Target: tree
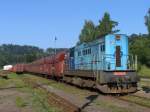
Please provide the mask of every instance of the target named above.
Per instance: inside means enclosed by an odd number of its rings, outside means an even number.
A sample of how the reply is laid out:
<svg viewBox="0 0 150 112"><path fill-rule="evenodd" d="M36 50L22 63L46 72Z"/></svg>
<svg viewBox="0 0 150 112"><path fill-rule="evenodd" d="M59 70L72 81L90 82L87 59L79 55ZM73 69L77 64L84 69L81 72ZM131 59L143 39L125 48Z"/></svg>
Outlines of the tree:
<svg viewBox="0 0 150 112"><path fill-rule="evenodd" d="M102 20L99 21L99 25L95 26L93 22L91 21L85 21L85 23L82 30L80 35L79 38L80 41L76 44L79 44L85 42L89 42L94 40L98 38L97 37L106 35L111 33L115 33L119 31L120 30L113 30L113 28L115 28L118 24L118 22L111 20L110 15L110 14L106 12L104 15L104 18L103 16Z"/></svg>
<svg viewBox="0 0 150 112"><path fill-rule="evenodd" d="M145 17L145 24L147 27L149 34L150 37L150 8L146 16Z"/></svg>
<svg viewBox="0 0 150 112"><path fill-rule="evenodd" d="M59 52L68 50L68 48L47 48L45 52L45 56L46 56L54 55L55 53L55 49L57 54L58 52L59 54Z"/></svg>
<svg viewBox="0 0 150 112"><path fill-rule="evenodd" d="M150 45L149 42L150 44L150 39L146 37L148 36L144 35L134 35L136 34L130 36L130 44L129 42L130 49L130 53L135 55L135 53L138 57L138 62L143 65L146 65L150 67L150 51L149 53L150 49Z"/></svg>
<svg viewBox="0 0 150 112"><path fill-rule="evenodd" d="M51 55L55 54L55 49L53 48L48 48L47 47L46 52L47 55Z"/></svg>
<svg viewBox="0 0 150 112"><path fill-rule="evenodd" d="M24 46L16 45L8 44L4 44L0 46L0 67L5 66L3 65L11 64L22 63L31 62L44 56L45 53L44 50L37 47L31 46Z"/></svg>
<svg viewBox="0 0 150 112"><path fill-rule="evenodd" d="M86 20L80 35L79 37L80 43L87 42L89 42L95 39L95 26L93 22L92 21L88 21Z"/></svg>
<svg viewBox="0 0 150 112"><path fill-rule="evenodd" d="M37 58L36 54L34 53L30 54L26 54L25 56L27 64L28 63L35 61Z"/></svg>
<svg viewBox="0 0 150 112"><path fill-rule="evenodd" d="M99 24L96 29L97 31L96 32L96 36L101 36L106 35L111 33L115 33L119 31L120 30L113 30L113 28L115 28L118 24L118 22L111 20L110 15L110 14L106 12L104 15L104 18L103 16L102 20L99 21Z"/></svg>

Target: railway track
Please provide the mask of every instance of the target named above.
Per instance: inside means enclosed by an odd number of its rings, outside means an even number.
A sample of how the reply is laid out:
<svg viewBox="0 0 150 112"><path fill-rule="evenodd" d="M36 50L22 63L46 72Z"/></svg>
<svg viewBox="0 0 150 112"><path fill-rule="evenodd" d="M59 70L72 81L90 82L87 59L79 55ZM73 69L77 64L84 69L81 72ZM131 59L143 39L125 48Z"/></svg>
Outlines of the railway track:
<svg viewBox="0 0 150 112"><path fill-rule="evenodd" d="M127 95L115 97L116 98L120 100L136 104L142 106L150 108L150 79L145 79L143 78L140 80L146 82L146 85L145 83L143 84L138 85L140 86L140 88L138 92L129 94Z"/></svg>
<svg viewBox="0 0 150 112"><path fill-rule="evenodd" d="M52 92L47 88L47 84L38 83L34 80L29 78L24 78L23 81L30 86L32 86L32 88L36 88L46 91L49 104L52 105L59 107L64 111L62 112L79 112L81 111L80 108L73 104L67 100L63 98L60 96L59 96Z"/></svg>
<svg viewBox="0 0 150 112"><path fill-rule="evenodd" d="M150 78L141 78L141 82L142 81L150 82Z"/></svg>
<svg viewBox="0 0 150 112"><path fill-rule="evenodd" d="M115 98L119 100L121 100L125 102L131 103L144 107L150 108L150 97L148 98L141 95L134 94L130 94L128 95L121 96L117 96L107 95L109 96L105 95L107 96L104 95L104 97L111 97ZM72 104L66 100L61 98L61 97L56 95L49 92L48 95L49 93L49 98L51 102L51 100L55 100L55 101L58 106L61 105L65 108L69 109L69 111L67 110L66 112L80 112L81 110L81 109L73 104ZM38 83L34 80L32 80L28 78L23 80L25 81L25 82L33 86L33 88L39 88L43 89L47 91L47 87L46 89L47 84ZM67 102L65 103L60 103L62 102Z"/></svg>
<svg viewBox="0 0 150 112"><path fill-rule="evenodd" d="M139 84L140 90L142 90L146 92L146 93L150 93L150 79L146 78L141 78L141 82Z"/></svg>
<svg viewBox="0 0 150 112"><path fill-rule="evenodd" d="M125 96L127 97L123 97L119 99L129 102L134 103L141 106L150 108L150 100L148 100L144 98L136 96Z"/></svg>
<svg viewBox="0 0 150 112"><path fill-rule="evenodd" d="M139 95L129 94L131 95L119 96L114 96L116 97L112 96L113 97L119 100L120 100L131 103L136 104L140 106L150 108L150 96L149 98L140 96Z"/></svg>
<svg viewBox="0 0 150 112"><path fill-rule="evenodd" d="M150 100L150 97L142 96L144 95L140 96L142 95L138 95L132 94L134 95L129 95L131 96L141 98Z"/></svg>

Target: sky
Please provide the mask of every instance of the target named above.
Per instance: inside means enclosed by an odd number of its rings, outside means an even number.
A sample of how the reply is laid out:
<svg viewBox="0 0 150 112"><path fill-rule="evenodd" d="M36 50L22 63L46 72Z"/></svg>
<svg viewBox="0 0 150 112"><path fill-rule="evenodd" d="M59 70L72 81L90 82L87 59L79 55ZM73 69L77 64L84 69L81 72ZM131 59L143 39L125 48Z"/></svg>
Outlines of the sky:
<svg viewBox="0 0 150 112"><path fill-rule="evenodd" d="M113 20L119 22L117 29L122 30L118 33L121 33L129 35L133 33L147 33L146 27L144 23L144 17L150 7L150 0L0 0L0 44L11 44L28 45L32 45L40 47L45 49L49 47L66 48L72 47L77 43L80 32L83 26L85 20L91 20L97 25L99 20L102 18L105 12L109 12ZM55 36L57 37L56 45L54 40Z"/></svg>

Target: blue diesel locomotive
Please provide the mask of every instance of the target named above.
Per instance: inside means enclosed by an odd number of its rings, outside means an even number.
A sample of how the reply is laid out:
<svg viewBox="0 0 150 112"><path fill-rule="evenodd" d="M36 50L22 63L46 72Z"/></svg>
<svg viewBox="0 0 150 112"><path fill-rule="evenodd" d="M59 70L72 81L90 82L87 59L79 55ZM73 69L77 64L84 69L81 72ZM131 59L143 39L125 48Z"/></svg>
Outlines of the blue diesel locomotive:
<svg viewBox="0 0 150 112"><path fill-rule="evenodd" d="M74 47L75 48L71 48L67 56L66 61L66 71L65 69L63 80L69 83L70 83L83 87L90 87L99 89L101 92L106 93L125 93L134 92L138 89L137 88L138 77L136 72L137 68L137 57L135 56L129 55L128 46L128 38L126 35L120 34L108 34L110 35L103 36L92 42L87 43L83 43Z"/></svg>

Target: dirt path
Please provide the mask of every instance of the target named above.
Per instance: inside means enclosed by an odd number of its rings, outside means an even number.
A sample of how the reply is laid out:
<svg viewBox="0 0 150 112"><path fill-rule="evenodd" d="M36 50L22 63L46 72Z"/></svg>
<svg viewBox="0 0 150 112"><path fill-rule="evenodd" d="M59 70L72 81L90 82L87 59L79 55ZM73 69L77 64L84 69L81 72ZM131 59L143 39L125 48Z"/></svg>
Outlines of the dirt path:
<svg viewBox="0 0 150 112"><path fill-rule="evenodd" d="M0 112L61 112L59 108L54 106L48 105L48 101L46 99L45 93L37 89L34 89L25 84L22 80L23 76L14 74L10 74L9 76L8 74L8 79L6 79L0 78Z"/></svg>
<svg viewBox="0 0 150 112"><path fill-rule="evenodd" d="M145 98L150 99L150 92L146 92L142 90L140 91L139 91L133 94L133 95Z"/></svg>
<svg viewBox="0 0 150 112"><path fill-rule="evenodd" d="M21 104L20 105L18 104L17 103L17 99L22 98L26 99L27 97L28 99L28 94L23 93L18 91L14 89L2 89L4 90L0 90L0 112L33 112L33 111L32 107L28 104L29 105ZM19 100L18 102L19 103ZM22 108L23 107L25 108Z"/></svg>

